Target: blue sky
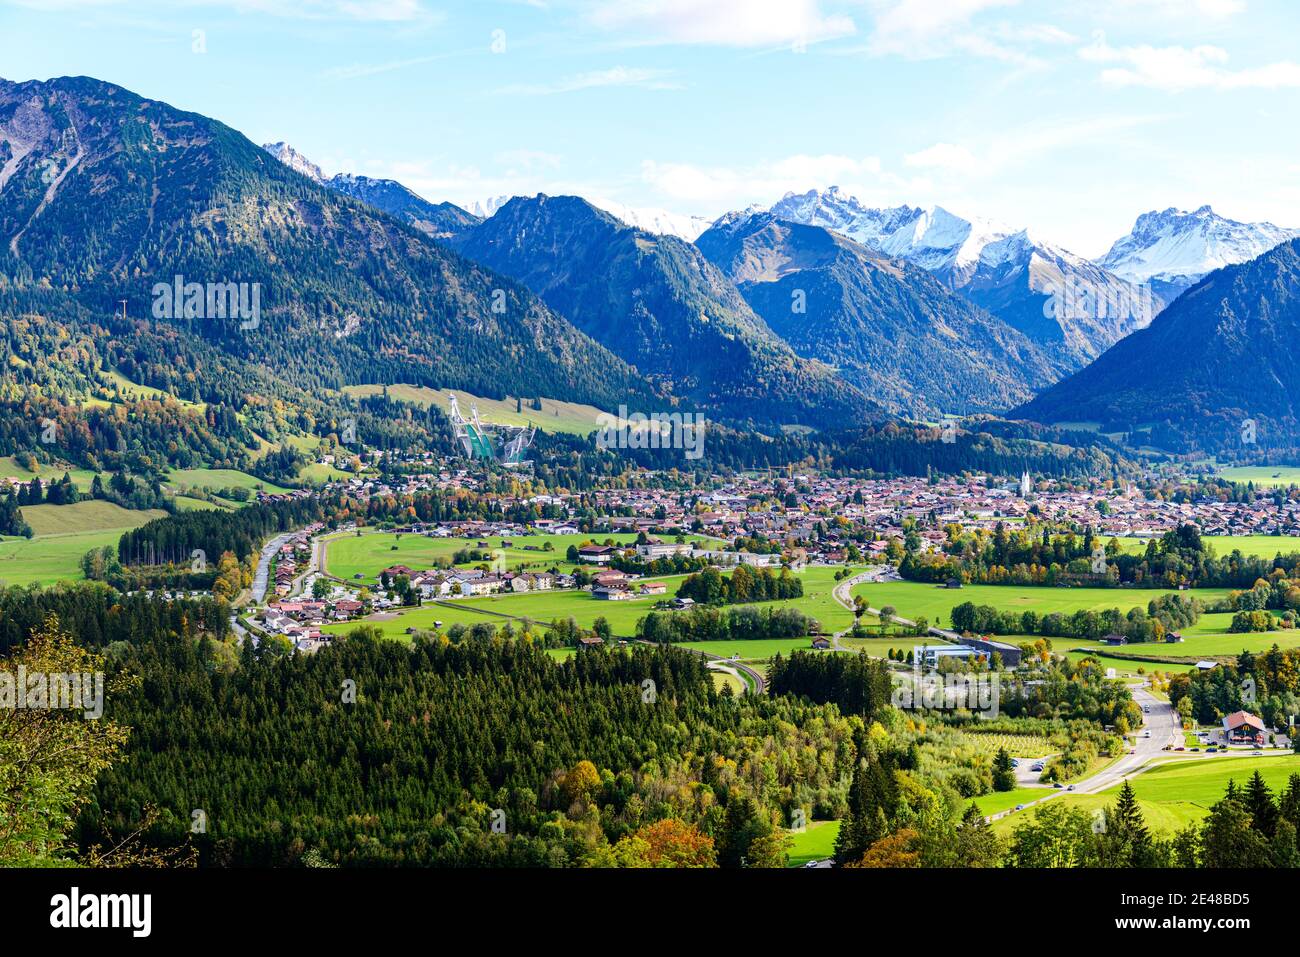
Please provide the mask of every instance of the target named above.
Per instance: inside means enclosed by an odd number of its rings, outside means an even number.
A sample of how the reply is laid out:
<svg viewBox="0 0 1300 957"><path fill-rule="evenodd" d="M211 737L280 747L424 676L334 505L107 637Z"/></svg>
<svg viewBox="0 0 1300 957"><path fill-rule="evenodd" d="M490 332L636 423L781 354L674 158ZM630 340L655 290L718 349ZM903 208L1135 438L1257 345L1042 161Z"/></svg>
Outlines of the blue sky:
<svg viewBox="0 0 1300 957"><path fill-rule="evenodd" d="M1300 226L1300 128L1295 121L1300 90L1300 4L1259 0L540 0L514 2L427 0L171 0L0 0L0 75L12 81L84 73L219 119L259 142L285 139L328 171L397 177L429 199L466 203L501 194L574 192L633 205L710 216L756 203L768 205L790 190L838 185L870 204L932 204L1021 226L1084 255L1100 255L1145 209L1210 205L1234 218Z"/></svg>

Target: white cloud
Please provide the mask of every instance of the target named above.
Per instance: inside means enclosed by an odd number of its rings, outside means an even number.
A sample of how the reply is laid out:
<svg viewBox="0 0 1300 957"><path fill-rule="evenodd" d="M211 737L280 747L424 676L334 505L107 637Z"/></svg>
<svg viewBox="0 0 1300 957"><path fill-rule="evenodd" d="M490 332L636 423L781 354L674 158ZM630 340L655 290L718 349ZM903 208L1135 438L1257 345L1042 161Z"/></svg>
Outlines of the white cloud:
<svg viewBox="0 0 1300 957"><path fill-rule="evenodd" d="M937 169L964 173L976 169L980 163L967 148L947 143L938 143L933 146L904 156L904 162L907 166L926 169Z"/></svg>
<svg viewBox="0 0 1300 957"><path fill-rule="evenodd" d="M656 69L632 68L618 66L610 69L577 74L551 83L517 84L501 88L498 93L513 95L549 95L605 87L632 87L654 90L681 89L681 83L671 79L672 74L668 71Z"/></svg>
<svg viewBox="0 0 1300 957"><path fill-rule="evenodd" d="M990 10L1015 6L1020 0L946 0L940 3L929 0L869 0L875 11L874 29L867 49L875 55L894 54L918 59L945 56L957 51L1005 60L1023 59L1025 55L994 38L989 31L976 29L970 21L978 15Z"/></svg>
<svg viewBox="0 0 1300 957"><path fill-rule="evenodd" d="M1220 19L1232 16L1245 10L1246 6L1245 0L1111 0L1112 11L1122 15L1137 12L1149 12L1160 17L1176 17L1192 16L1206 18Z"/></svg>
<svg viewBox="0 0 1300 957"><path fill-rule="evenodd" d="M669 204L684 205L701 214L711 215L761 202L770 203L787 193L837 185L860 196L879 196L884 188L906 192L900 178L883 172L877 157L855 157L833 154L811 155L799 154L764 163L740 167L712 166L647 160L642 163L642 180ZM906 184L921 187L926 184Z"/></svg>
<svg viewBox="0 0 1300 957"><path fill-rule="evenodd" d="M854 34L856 27L850 16L823 13L819 0L712 0L702 3L697 0L599 0L588 7L588 20L600 29L623 34L638 43L673 43L741 47L758 47L815 42Z"/></svg>
<svg viewBox="0 0 1300 957"><path fill-rule="evenodd" d="M1226 67L1230 55L1220 47L1204 45L1189 48L1180 46L1156 47L1145 45L1117 48L1109 45L1103 34L1097 33L1090 45L1081 49L1079 55L1086 61L1102 64L1114 64L1101 71L1101 81L1116 87L1148 87L1174 92L1196 89L1229 90L1260 88L1300 87L1300 63L1286 61L1237 70Z"/></svg>

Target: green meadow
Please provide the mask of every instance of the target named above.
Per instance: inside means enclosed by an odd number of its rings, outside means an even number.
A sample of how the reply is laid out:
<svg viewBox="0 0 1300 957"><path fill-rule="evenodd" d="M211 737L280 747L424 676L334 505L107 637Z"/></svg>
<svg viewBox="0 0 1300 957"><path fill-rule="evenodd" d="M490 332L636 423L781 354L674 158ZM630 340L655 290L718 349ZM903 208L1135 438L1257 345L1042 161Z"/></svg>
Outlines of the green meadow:
<svg viewBox="0 0 1300 957"><path fill-rule="evenodd" d="M653 610L657 601L672 597L683 575L645 579L667 584L665 596L619 601L600 600L583 590L562 590L458 599L446 605L428 604L391 615L374 615L364 621L382 629L386 637L405 638L407 628L432 629L436 620L442 620L445 626L495 620L504 624L508 616L545 624L557 619L572 619L581 626L589 629L598 617L605 617L617 637L634 636L637 621ZM827 567L811 567L799 574L806 586L803 598L774 602L756 603L744 607L784 606L795 607L818 619L825 630L838 630L852 626L852 614L835 603L831 594L835 569ZM763 641L715 643L746 646L743 658L765 659L775 652L766 648ZM807 639L778 639L782 652L794 647L808 647ZM330 545L329 556L339 544L365 540L352 537L338 539ZM328 625L325 630L333 632L346 631L356 623ZM447 541L416 536L403 536L434 543ZM331 574L339 574L331 557L328 568ZM909 647L915 642L907 638L902 646ZM714 643L704 642L692 646L701 648ZM891 642L887 639L879 644L882 649ZM398 559L391 558L387 564L397 563Z"/></svg>
<svg viewBox="0 0 1300 957"><path fill-rule="evenodd" d="M1239 466L1225 468L1219 471L1219 477L1235 482L1252 482L1257 486L1285 486L1293 484L1300 484L1300 467L1292 466Z"/></svg>
<svg viewBox="0 0 1300 957"><path fill-rule="evenodd" d="M87 500L68 505L49 505L23 506L20 511L24 519L32 528L37 538L88 533L110 529L120 530L137 527L153 519L168 514L161 510L129 510L111 502L100 500Z"/></svg>
<svg viewBox="0 0 1300 957"><path fill-rule="evenodd" d="M435 405L446 413L449 408L448 391L455 392L463 416L470 417L472 405L476 403L481 421L485 423L518 426L533 425L544 431L586 435L599 428L598 418L603 411L593 406L542 398L540 410L531 408L532 399L524 397L519 412L515 396L499 400L478 396L459 390L441 390L411 385L400 384L388 386L389 398L423 407ZM381 394L384 387L380 385L356 385L344 387L343 391L355 398Z"/></svg>
<svg viewBox="0 0 1300 957"><path fill-rule="evenodd" d="M1300 756L1287 755L1278 757L1208 757L1196 759L1164 761L1129 779L1150 828L1167 832L1198 822L1208 814L1210 807L1222 797L1230 778L1243 786L1257 769L1267 785L1276 793L1285 788L1291 774L1300 773ZM1054 799L1090 811L1112 805L1117 798L1120 784L1094 796L1068 793ZM993 823L995 830L1006 833L1014 829L1024 815L1034 813L1031 808Z"/></svg>
<svg viewBox="0 0 1300 957"><path fill-rule="evenodd" d="M1205 536L1202 541L1209 544L1213 547L1216 556L1226 556L1239 549L1244 556L1272 559L1279 553L1285 554L1300 553L1300 537L1264 535L1241 535L1237 536ZM1149 539L1130 537L1119 538L1120 544L1126 552L1136 554L1145 551Z"/></svg>
<svg viewBox="0 0 1300 957"><path fill-rule="evenodd" d="M899 616L910 619L923 616L933 625L948 626L952 608L967 601L997 608L1002 611L1035 611L1042 615L1057 612L1067 613L1079 610L1102 610L1118 608L1125 612L1136 606L1145 606L1153 599L1170 591L1163 589L1141 588L1057 588L1028 586L970 585L957 589L917 582L862 583L853 589L853 594L865 596L871 608L879 609L891 604ZM1227 595L1229 589L1197 589L1189 592L1207 603Z"/></svg>
<svg viewBox="0 0 1300 957"><path fill-rule="evenodd" d="M271 494L287 493L287 488L263 480L243 471L228 469L193 468L172 470L167 477L167 485L175 491L182 492L187 489L205 489L216 491L227 488L244 488L251 491L259 489Z"/></svg>
<svg viewBox="0 0 1300 957"><path fill-rule="evenodd" d="M591 542L603 543L608 539L629 546L635 543L636 535L628 533L513 536L505 540L496 535L485 539L471 538L434 538L419 534L383 532L364 532L360 535L339 536L328 543L325 562L328 573L341 579L376 583L382 569L399 563L418 571L434 567L441 561L450 561L456 552L465 549L476 550L478 541L487 541L489 550L503 550L507 567L514 570L529 569L538 571L556 566L571 569L574 565L565 558L568 547ZM699 536L688 536L689 541L707 543L714 540ZM502 548L502 541L511 541L511 547ZM483 562L471 562L462 567L473 567ZM549 541L553 550L543 550ZM537 551L524 547L533 545Z"/></svg>
<svg viewBox="0 0 1300 957"><path fill-rule="evenodd" d="M840 828L840 821L810 821L802 831L788 831L790 842L788 846L789 867L800 867L812 860L823 860L833 856L834 844Z"/></svg>

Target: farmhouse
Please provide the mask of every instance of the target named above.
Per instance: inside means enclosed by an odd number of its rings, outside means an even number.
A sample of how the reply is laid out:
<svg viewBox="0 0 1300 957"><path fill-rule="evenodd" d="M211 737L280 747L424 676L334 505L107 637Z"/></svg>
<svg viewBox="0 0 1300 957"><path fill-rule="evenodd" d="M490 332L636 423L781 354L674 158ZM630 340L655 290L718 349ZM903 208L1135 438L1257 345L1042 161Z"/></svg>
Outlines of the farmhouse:
<svg viewBox="0 0 1300 957"><path fill-rule="evenodd" d="M594 564L605 564L610 561L615 550L613 546L599 545L584 545L578 549L579 562Z"/></svg>

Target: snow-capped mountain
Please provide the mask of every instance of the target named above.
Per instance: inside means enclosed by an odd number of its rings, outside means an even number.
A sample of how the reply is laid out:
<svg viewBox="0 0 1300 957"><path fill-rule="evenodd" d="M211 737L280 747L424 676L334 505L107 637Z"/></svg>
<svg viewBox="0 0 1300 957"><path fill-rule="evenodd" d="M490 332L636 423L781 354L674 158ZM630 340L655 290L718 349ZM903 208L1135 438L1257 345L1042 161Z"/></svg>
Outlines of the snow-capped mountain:
<svg viewBox="0 0 1300 957"><path fill-rule="evenodd" d="M1186 288L1211 271L1254 259L1283 242L1300 235L1300 230L1279 227L1269 222L1243 223L1216 214L1208 204L1192 212L1172 208L1144 213L1138 217L1132 231L1115 243L1099 264L1123 278L1138 282L1151 282Z"/></svg>
<svg viewBox="0 0 1300 957"><path fill-rule="evenodd" d="M773 214L786 220L829 228L889 256L913 262L1041 344L1058 345L1076 366L1093 358L1128 333L1147 324L1165 303L1146 290L1073 253L1040 239L1028 231L973 217L964 217L938 206L925 209L906 205L884 209L864 206L855 198L834 188L787 195L770 209Z"/></svg>
<svg viewBox="0 0 1300 957"><path fill-rule="evenodd" d="M327 182L323 174L321 168L298 152L288 143L282 141L263 145L264 149L282 163L318 183Z"/></svg>
<svg viewBox="0 0 1300 957"><path fill-rule="evenodd" d="M691 243L714 223L705 217L678 213L656 208L638 208L600 198L592 198L588 201L619 219L630 226L661 235L672 235Z"/></svg>

